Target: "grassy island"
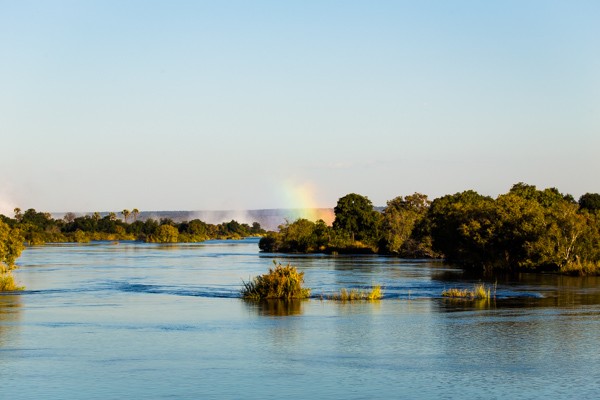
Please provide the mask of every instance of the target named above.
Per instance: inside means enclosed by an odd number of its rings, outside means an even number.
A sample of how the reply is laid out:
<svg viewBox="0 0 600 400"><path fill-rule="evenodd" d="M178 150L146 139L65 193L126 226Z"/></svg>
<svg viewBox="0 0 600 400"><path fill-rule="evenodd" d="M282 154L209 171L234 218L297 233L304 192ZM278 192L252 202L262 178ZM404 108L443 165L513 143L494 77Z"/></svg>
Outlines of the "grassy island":
<svg viewBox="0 0 600 400"><path fill-rule="evenodd" d="M296 267L290 265L284 266L278 264L274 261L275 267L270 269L268 273L258 276L247 282L243 282L243 288L241 294L244 299L253 300L279 299L283 300L300 299L304 299L310 297L310 289L304 288L302 286L304 282L304 273L297 271Z"/></svg>
<svg viewBox="0 0 600 400"><path fill-rule="evenodd" d="M463 289L453 288L443 291L442 294L443 297L456 298L462 299L477 300L486 300L491 298L491 289L487 287L483 284L477 284L471 289Z"/></svg>

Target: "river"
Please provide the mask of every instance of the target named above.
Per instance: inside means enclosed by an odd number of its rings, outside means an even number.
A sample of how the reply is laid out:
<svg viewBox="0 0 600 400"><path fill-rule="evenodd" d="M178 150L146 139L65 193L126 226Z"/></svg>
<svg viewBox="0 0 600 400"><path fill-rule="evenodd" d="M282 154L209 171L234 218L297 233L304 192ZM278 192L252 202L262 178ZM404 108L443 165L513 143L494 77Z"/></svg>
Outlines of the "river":
<svg viewBox="0 0 600 400"><path fill-rule="evenodd" d="M26 248L14 276L27 289L16 294L0 294L0 392L5 399L120 399L124 398L227 399L280 399L341 398L345 399L536 398L596 398L600 386L600 279L550 275L519 274L487 282L495 297L488 301L459 301L442 298L444 288L471 287L480 280L439 262L406 260L377 256L289 256L259 253L256 238L238 241L211 241L198 244L162 245L131 242L51 245ZM299 267L314 295L310 300L291 303L248 303L239 298L242 281L267 271L273 259ZM344 288L367 289L376 284L383 285L384 299L371 302L342 302L320 299Z"/></svg>

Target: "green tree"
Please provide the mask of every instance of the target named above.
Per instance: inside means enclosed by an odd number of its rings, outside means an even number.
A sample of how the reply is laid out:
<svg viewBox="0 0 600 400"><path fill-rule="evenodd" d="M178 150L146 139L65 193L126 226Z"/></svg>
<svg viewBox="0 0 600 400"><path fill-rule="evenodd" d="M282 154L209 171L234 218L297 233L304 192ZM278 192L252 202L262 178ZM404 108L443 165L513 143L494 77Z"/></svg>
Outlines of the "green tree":
<svg viewBox="0 0 600 400"><path fill-rule="evenodd" d="M426 216L430 203L426 195L416 193L412 195L404 197L400 196L388 201L382 215L382 222L380 246L380 250L390 254L412 256L419 247L419 244L413 236L414 227Z"/></svg>
<svg viewBox="0 0 600 400"><path fill-rule="evenodd" d="M351 241L372 241L376 240L378 224L380 217L379 213L374 210L371 201L365 196L352 193L339 199L334 209L335 217L333 224L333 229L341 233L349 235Z"/></svg>
<svg viewBox="0 0 600 400"><path fill-rule="evenodd" d="M149 236L148 241L155 243L177 243L179 240L179 232L177 228L171 225L167 224L159 225L154 233Z"/></svg>
<svg viewBox="0 0 600 400"><path fill-rule="evenodd" d="M127 223L128 218L131 213L128 209L124 209L121 213L123 216L124 222Z"/></svg>
<svg viewBox="0 0 600 400"><path fill-rule="evenodd" d="M579 202L578 202L581 209L584 209L593 212L600 209L600 194L596 193L586 193L580 197Z"/></svg>
<svg viewBox="0 0 600 400"><path fill-rule="evenodd" d="M300 252L313 252L318 247L316 238L314 234L315 227L315 223L306 219L299 219L292 223L287 223L279 229L280 231L284 245L281 250L285 251Z"/></svg>
<svg viewBox="0 0 600 400"><path fill-rule="evenodd" d="M0 273L5 274L15 268L15 262L20 255L24 248L24 239L19 229L10 227L4 222L0 221Z"/></svg>
<svg viewBox="0 0 600 400"><path fill-rule="evenodd" d="M544 209L537 200L538 196L530 196L524 197L511 192L498 197L495 202L493 212L494 226L492 230L494 236L489 256L489 264L493 264L495 268L510 269L529 269L538 267L543 261L535 249L535 245L545 233L546 223Z"/></svg>
<svg viewBox="0 0 600 400"><path fill-rule="evenodd" d="M434 250L442 253L449 262L456 263L469 268L481 268L486 265L489 257L490 246L495 222L493 214L493 208L494 202L492 198L481 195L474 191L470 190L458 194L444 196L433 201L428 213L431 226L431 232Z"/></svg>

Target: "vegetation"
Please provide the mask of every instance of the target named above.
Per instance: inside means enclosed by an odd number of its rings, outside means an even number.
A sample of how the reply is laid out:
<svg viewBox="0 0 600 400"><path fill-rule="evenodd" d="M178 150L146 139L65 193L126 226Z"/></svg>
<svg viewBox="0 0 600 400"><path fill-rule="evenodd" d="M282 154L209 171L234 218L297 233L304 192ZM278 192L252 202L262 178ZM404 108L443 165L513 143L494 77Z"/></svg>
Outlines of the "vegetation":
<svg viewBox="0 0 600 400"><path fill-rule="evenodd" d="M309 298L310 294L310 289L304 288L302 286L304 282L304 273L297 271L296 267L290 265L284 266L277 264L274 260L275 268L271 268L267 274L258 276L248 282L243 282L243 288L241 294L244 299L253 300L279 299L284 300Z"/></svg>
<svg viewBox="0 0 600 400"><path fill-rule="evenodd" d="M25 288L22 286L17 285L12 274L13 273L7 272L5 273L0 273L0 292L7 291L15 291L22 290Z"/></svg>
<svg viewBox="0 0 600 400"><path fill-rule="evenodd" d="M78 216L73 213L66 213L62 219L53 219L50 213L37 212L34 208L23 212L16 207L14 218L9 218L0 214L0 220L12 228L18 229L22 234L24 241L30 245L36 245L52 242L77 242L84 243L94 240L138 240L159 243L190 242L199 242L210 239L235 239L249 236L265 234L264 230L255 222L252 226L232 221L216 225L208 224L198 219L176 223L169 219L162 219L158 221L150 218L143 221L138 219L139 209L121 211L122 219L117 218L117 213L109 213L103 216L97 212L90 215ZM133 220L130 224L129 219Z"/></svg>
<svg viewBox="0 0 600 400"><path fill-rule="evenodd" d="M379 213L365 196L350 194L341 198L335 208L335 220L332 227L321 221L313 222L302 219L279 226L279 232L270 232L261 239L259 246L262 251L271 252L379 253L409 258L443 258L468 270L480 273L493 273L497 271L548 271L579 275L600 275L600 194L586 193L577 202L572 196L563 194L554 188L539 190L533 185L517 183L506 193L494 198L469 190L429 201L427 196L418 193L393 199Z"/></svg>
<svg viewBox="0 0 600 400"><path fill-rule="evenodd" d="M1 235L11 238L10 251L3 249L2 270L7 271L20 251L14 241L17 236L30 245L52 242L103 240L139 240L158 243L197 242L217 238L238 238L254 235L262 235L259 247L264 252L334 253L377 253L409 258L442 258L465 269L479 273L494 273L498 271L547 271L578 275L600 275L600 193L586 193L577 201L570 195L561 193L555 188L539 190L533 185L517 183L506 193L494 198L469 190L431 200L419 193L390 200L384 208L376 209L367 197L352 193L339 199L334 209L335 219L331 227L321 220L315 222L301 219L281 225L278 232L265 232L257 222L251 225L231 221L215 225L196 219L177 223L169 219L138 219L139 210L121 210L121 219L114 213L78 216L69 212L61 219L53 219L51 214L16 208L13 219L0 214L0 220L6 227Z"/></svg>
<svg viewBox="0 0 600 400"><path fill-rule="evenodd" d="M487 287L483 284L476 284L472 290L466 289L461 289L453 288L446 290L442 291L442 296L446 297L455 298L461 298L473 300L486 300L491 298L491 289Z"/></svg>
<svg viewBox="0 0 600 400"><path fill-rule="evenodd" d="M369 292L363 290L353 289L349 290L345 288L342 288L339 293L336 293L330 296L329 299L334 300L345 302L347 301L368 300L379 300L383 297L381 285L374 286Z"/></svg>
<svg viewBox="0 0 600 400"><path fill-rule="evenodd" d="M471 270L487 272L498 270L536 270L566 272L572 273L578 269L582 273L589 273L600 260L600 228L598 211L591 213L586 209L581 209L571 196L563 195L555 189L536 190L535 186L516 184L509 192L494 199L470 191L435 199L429 210L433 247L443 253L447 260Z"/></svg>
<svg viewBox="0 0 600 400"><path fill-rule="evenodd" d="M19 229L10 227L9 225L0 220L0 291L9 291L22 289L21 287L17 286L12 275L11 271L17 267L15 263L24 248L23 242L24 240Z"/></svg>

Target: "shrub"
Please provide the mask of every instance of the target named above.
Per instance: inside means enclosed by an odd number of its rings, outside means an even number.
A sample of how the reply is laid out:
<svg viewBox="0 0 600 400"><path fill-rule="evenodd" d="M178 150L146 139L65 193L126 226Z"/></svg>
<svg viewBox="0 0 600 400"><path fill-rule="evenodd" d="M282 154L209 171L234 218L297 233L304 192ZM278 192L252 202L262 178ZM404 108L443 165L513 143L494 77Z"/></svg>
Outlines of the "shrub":
<svg viewBox="0 0 600 400"><path fill-rule="evenodd" d="M25 288L17 285L14 280L12 273L8 272L4 273L0 273L0 292L9 291L13 291L22 290Z"/></svg>
<svg viewBox="0 0 600 400"><path fill-rule="evenodd" d="M274 260L275 268L270 268L268 273L256 277L248 282L243 282L244 287L241 292L243 298L252 300L275 299L302 299L310 297L310 289L301 287L304 282L304 273L297 271L296 267L289 265L283 266Z"/></svg>
<svg viewBox="0 0 600 400"><path fill-rule="evenodd" d="M560 272L568 275L581 276L596 276L600 275L600 261L582 261L577 258L577 261L566 265L561 268Z"/></svg>
<svg viewBox="0 0 600 400"><path fill-rule="evenodd" d="M147 239L148 242L155 243L177 243L179 240L179 233L178 229L173 226L166 224L159 226L154 233L150 235Z"/></svg>

